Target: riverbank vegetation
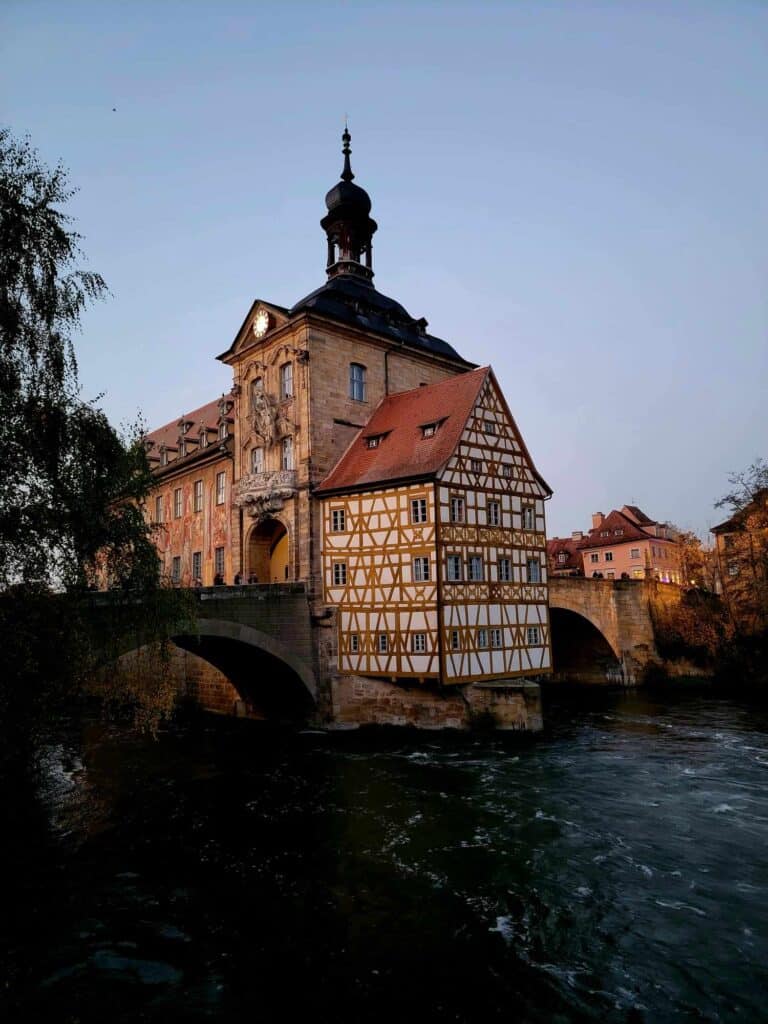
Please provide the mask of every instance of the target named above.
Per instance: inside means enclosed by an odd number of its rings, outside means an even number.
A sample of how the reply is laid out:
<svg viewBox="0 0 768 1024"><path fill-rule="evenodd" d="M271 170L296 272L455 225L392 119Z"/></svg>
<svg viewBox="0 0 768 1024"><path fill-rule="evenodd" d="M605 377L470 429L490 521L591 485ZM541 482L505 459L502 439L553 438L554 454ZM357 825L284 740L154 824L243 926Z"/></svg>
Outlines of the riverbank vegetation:
<svg viewBox="0 0 768 1024"><path fill-rule="evenodd" d="M111 639L108 630L99 639L88 622L83 599L102 577L120 592L130 593L135 625L149 641L158 642L169 616L179 617L179 596L163 594L155 545L142 508L152 481L139 425L118 433L95 403L81 397L73 340L87 306L107 295L106 284L98 273L80 269L80 239L64 209L73 194L61 165L51 169L42 164L28 140L17 142L6 128L0 131L0 448L4 451L4 479L0 494L0 634L2 638L2 670L0 674L0 726L5 756L29 745L34 726L78 692Z"/></svg>

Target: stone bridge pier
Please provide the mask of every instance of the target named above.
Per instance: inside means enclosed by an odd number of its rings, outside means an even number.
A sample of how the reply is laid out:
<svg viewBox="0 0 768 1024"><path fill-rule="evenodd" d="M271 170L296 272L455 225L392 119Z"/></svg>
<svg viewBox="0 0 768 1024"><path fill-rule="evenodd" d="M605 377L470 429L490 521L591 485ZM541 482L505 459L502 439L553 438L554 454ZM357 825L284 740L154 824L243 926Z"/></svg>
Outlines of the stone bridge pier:
<svg viewBox="0 0 768 1024"><path fill-rule="evenodd" d="M549 592L555 678L586 682L614 682L629 686L640 684L649 665L662 663L656 645L651 609L652 601L676 602L680 601L680 589L670 584L661 584L651 580L613 580L576 577L550 579Z"/></svg>

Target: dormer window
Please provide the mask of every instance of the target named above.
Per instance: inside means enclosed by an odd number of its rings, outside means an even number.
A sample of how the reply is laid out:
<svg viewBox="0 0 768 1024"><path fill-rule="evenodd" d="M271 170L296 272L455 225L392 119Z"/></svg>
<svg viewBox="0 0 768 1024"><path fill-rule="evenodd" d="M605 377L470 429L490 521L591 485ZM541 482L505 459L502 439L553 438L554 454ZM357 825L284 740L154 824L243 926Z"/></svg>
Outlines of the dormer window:
<svg viewBox="0 0 768 1024"><path fill-rule="evenodd" d="M160 465L165 467L168 463L168 454L167 449L163 447L160 453Z"/></svg>
<svg viewBox="0 0 768 1024"><path fill-rule="evenodd" d="M208 439L207 430L203 429L200 433L200 448L205 448L208 444Z"/></svg>
<svg viewBox="0 0 768 1024"><path fill-rule="evenodd" d="M625 533L624 532L623 528L619 528L614 530L614 535L617 536L621 536Z"/></svg>
<svg viewBox="0 0 768 1024"><path fill-rule="evenodd" d="M371 449L378 448L382 440L384 435L373 435L366 438L366 444L367 448Z"/></svg>
<svg viewBox="0 0 768 1024"><path fill-rule="evenodd" d="M429 438L434 436L436 432L437 428L437 423L431 423L422 425L421 429L423 438Z"/></svg>
<svg viewBox="0 0 768 1024"><path fill-rule="evenodd" d="M187 449L186 442L183 437L179 441L179 457L184 457L187 453Z"/></svg>
<svg viewBox="0 0 768 1024"><path fill-rule="evenodd" d="M228 433L228 426L226 421L222 421L219 427L219 440L226 440Z"/></svg>

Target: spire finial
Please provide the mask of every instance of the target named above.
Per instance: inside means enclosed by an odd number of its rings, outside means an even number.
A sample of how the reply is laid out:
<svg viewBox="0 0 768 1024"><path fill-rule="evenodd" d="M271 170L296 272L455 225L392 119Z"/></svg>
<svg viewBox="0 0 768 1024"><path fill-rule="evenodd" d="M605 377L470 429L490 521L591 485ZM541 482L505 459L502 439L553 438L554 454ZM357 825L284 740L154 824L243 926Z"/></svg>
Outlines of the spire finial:
<svg viewBox="0 0 768 1024"><path fill-rule="evenodd" d="M350 160L350 146L351 136L348 130L347 118L345 114L345 126L343 136L342 134L343 147L342 151L344 155L344 166L340 178L345 181L352 181L354 177L351 167Z"/></svg>

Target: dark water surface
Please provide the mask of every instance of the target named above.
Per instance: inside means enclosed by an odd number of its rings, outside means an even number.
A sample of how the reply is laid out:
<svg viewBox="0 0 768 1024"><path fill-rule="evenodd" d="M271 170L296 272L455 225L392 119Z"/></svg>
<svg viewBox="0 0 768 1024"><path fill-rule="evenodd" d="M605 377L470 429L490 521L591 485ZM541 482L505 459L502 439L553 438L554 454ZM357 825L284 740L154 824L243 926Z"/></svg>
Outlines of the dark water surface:
<svg viewBox="0 0 768 1024"><path fill-rule="evenodd" d="M6 1020L74 1022L294 1020L318 1022L415 1021L767 1021L768 1009L768 711L693 693L664 698L601 692L556 699L548 711L549 732L542 738L416 734L279 734L252 723L218 720L167 732L156 742L92 722L69 726L49 747L36 796L9 826L4 849L16 862L4 876L3 916Z"/></svg>

